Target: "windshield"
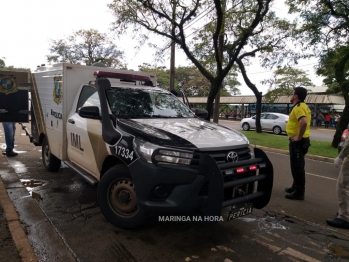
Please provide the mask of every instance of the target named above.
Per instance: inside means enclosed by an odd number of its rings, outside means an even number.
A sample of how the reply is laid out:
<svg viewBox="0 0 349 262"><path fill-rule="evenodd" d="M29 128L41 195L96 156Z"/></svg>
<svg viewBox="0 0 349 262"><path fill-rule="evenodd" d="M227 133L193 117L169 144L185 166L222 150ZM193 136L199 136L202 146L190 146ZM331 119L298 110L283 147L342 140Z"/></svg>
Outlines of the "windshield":
<svg viewBox="0 0 349 262"><path fill-rule="evenodd" d="M194 114L182 103L174 96L171 94L159 91L145 90L130 88L113 88L106 91L108 102L111 110L114 115L120 118L134 118L153 117L160 118L158 117L171 118L188 118L194 117Z"/></svg>

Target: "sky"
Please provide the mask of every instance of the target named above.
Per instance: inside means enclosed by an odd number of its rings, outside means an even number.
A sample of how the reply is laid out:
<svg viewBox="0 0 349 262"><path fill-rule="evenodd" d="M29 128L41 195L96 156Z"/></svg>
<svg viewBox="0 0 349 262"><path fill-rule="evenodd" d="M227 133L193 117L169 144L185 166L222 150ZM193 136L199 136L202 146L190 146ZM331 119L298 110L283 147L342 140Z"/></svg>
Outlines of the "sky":
<svg viewBox="0 0 349 262"><path fill-rule="evenodd" d="M50 40L64 39L75 31L83 29L95 29L103 33L111 34L109 30L114 19L107 6L113 0L0 0L2 25L1 29L2 41L0 41L0 58L4 60L6 65L9 66L29 68L33 71L39 64L47 64L46 57L49 53ZM155 51L144 45L139 51L135 51L136 41L132 39L132 35L127 35L120 39L115 39L119 49L125 51L125 61L129 69L138 70L138 65L145 63L153 64ZM272 71L259 67L256 63L246 69L253 83L257 85L258 89L264 93L267 91L267 87L260 84L260 81L272 75ZM313 68L317 60L305 60L300 63L297 68L304 70L308 73L315 86L322 86L321 78L316 76ZM176 49L176 67L190 65L181 50ZM239 80L243 85L239 87L242 95L253 95L252 91L245 85L243 79L239 77ZM156 65L170 67L170 62L168 58L165 62ZM274 10L282 12L284 9L279 3ZM162 40L166 44L166 40Z"/></svg>

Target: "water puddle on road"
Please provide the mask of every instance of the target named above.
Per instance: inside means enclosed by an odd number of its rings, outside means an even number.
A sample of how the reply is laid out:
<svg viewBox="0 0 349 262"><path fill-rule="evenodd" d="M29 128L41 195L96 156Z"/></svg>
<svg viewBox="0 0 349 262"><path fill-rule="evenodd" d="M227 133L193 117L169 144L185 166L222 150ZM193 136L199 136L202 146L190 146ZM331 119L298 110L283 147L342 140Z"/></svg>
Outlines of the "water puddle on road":
<svg viewBox="0 0 349 262"><path fill-rule="evenodd" d="M257 222L258 224L258 229L260 230L269 231L273 229L277 229L286 230L288 229L279 222L281 221L274 220L276 221L271 221L269 217L269 219L263 218L246 218L242 217L244 218L238 218L246 222Z"/></svg>
<svg viewBox="0 0 349 262"><path fill-rule="evenodd" d="M43 199L39 193L33 191L33 188L41 186L46 182L44 182L36 180L20 179L21 183L25 186L28 191L30 195L33 199L41 200Z"/></svg>

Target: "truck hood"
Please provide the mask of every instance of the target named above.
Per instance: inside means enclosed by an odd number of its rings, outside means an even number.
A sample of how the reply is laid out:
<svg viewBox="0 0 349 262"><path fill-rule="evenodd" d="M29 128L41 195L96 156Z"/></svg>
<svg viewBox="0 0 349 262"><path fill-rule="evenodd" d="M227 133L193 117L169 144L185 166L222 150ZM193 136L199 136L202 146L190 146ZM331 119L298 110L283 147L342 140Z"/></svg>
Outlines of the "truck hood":
<svg viewBox="0 0 349 262"><path fill-rule="evenodd" d="M198 148L204 148L223 147L245 145L249 143L247 138L239 132L220 125L196 118L157 118L155 119L136 119L128 120L124 119L120 121L126 124L126 122L131 121L135 124L137 123L137 129L143 128L146 130L152 129L152 136L159 136L159 139L163 139L166 133L169 140L175 137L183 141L183 143L188 142Z"/></svg>

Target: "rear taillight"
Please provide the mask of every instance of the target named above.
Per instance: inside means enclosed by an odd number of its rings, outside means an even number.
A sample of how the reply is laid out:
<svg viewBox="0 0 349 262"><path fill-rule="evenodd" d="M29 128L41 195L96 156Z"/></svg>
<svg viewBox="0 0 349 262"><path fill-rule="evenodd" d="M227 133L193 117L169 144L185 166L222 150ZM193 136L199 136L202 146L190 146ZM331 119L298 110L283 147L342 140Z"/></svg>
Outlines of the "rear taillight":
<svg viewBox="0 0 349 262"><path fill-rule="evenodd" d="M341 140L344 141L348 135L348 129L345 129L342 134Z"/></svg>

